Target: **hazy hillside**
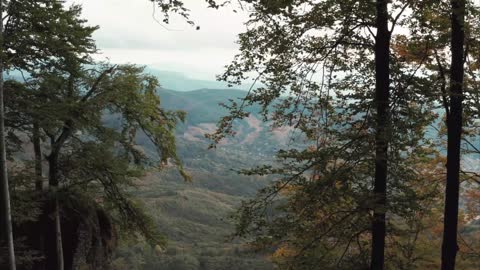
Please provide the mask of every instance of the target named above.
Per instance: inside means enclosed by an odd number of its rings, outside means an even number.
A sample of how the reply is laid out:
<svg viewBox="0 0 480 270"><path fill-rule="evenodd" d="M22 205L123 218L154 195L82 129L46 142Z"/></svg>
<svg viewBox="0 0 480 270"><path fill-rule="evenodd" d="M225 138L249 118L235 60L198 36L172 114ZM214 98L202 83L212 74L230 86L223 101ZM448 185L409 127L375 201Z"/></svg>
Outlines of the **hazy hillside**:
<svg viewBox="0 0 480 270"><path fill-rule="evenodd" d="M238 99L244 97L247 92L242 90L232 89L219 90L205 89L190 91L176 91L164 89L160 89L158 92L160 96L163 107L170 110L183 110L187 112L187 124L194 125L201 123L217 122L219 118L227 113L227 110L219 105L219 103L228 101L228 99Z"/></svg>
<svg viewBox="0 0 480 270"><path fill-rule="evenodd" d="M244 121L238 123L239 132L238 137L220 145L215 149L208 149L209 143L204 137L205 133L214 131L219 118L228 112L219 106L220 102L243 97L247 92L240 90L217 90L205 89L183 92L161 89L159 93L163 107L173 110L183 110L187 112L186 122L178 128L177 135L179 153L188 173L192 176L192 182L185 182L174 169L149 174L138 183L139 188L134 192L154 217L160 230L164 233L169 243L168 248L161 252L143 245L124 247L117 254L117 264L127 267L138 267L138 261L146 262L138 269L260 269L272 269L266 257L254 253L237 240L232 242L229 238L233 231L233 225L229 217L242 200L249 198L268 182L268 178L239 176L235 170L249 168L259 164L271 162L271 155L283 139L278 130L276 137L255 113ZM147 140L140 136L139 143L143 145L147 152L151 151Z"/></svg>
<svg viewBox="0 0 480 270"><path fill-rule="evenodd" d="M187 111L186 123L179 125L179 136L191 142L197 142L204 141L204 134L214 132L218 121L221 117L227 115L228 111L218 104L224 103L228 104L229 100L238 101L246 95L246 91L234 89L205 89L183 92L162 89L158 91L162 101L162 106L168 109ZM288 140L292 137L291 128L287 127L277 128L272 130L268 123L264 123L259 113L260 107L258 106L246 107L246 111L251 113L249 117L241 121L237 122L235 138L228 138L221 144L227 144L238 147L244 148L248 145L251 151L255 151L257 154L270 155L272 150L276 149L278 145L284 145L291 142Z"/></svg>

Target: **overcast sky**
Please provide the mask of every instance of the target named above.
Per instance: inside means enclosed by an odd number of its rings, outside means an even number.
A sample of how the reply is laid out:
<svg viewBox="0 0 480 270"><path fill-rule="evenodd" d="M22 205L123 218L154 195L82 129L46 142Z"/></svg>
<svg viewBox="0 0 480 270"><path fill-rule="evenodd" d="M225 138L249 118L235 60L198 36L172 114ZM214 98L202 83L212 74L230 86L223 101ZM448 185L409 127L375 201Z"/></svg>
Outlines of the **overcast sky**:
<svg viewBox="0 0 480 270"><path fill-rule="evenodd" d="M94 37L101 52L97 59L102 60L108 59L114 63L133 63L145 65L161 70L181 72L190 77L200 79L215 80L215 75L222 72L224 65L228 64L238 50L238 46L235 42L237 35L245 30L243 23L247 17L243 14L235 13L229 9L225 8L220 11L206 8L206 4L201 0L183 0L191 10L193 20L200 26L200 30L196 30L179 17L173 17L169 25L159 24L162 20L161 12L156 12L155 16L159 23L153 17L154 5L148 0L68 0L67 4L77 3L83 5L83 17L87 19L91 25L99 25L100 29L95 33Z"/></svg>

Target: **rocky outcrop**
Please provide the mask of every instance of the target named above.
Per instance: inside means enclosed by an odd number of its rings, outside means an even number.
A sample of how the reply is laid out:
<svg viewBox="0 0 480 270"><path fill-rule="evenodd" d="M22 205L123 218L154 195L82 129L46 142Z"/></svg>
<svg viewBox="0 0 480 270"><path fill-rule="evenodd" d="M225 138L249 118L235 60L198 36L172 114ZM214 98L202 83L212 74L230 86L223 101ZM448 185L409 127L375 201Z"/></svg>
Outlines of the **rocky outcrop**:
<svg viewBox="0 0 480 270"><path fill-rule="evenodd" d="M76 199L71 197L61 202L61 213L62 242L64 252L65 270L99 270L108 269L111 255L116 244L116 233L109 214L95 202L83 199ZM57 259L55 241L55 230L53 214L54 207L52 199L43 198L41 206L41 214L35 221L31 221L15 226L14 230L18 246L16 252L20 264L16 269L23 270L41 270L56 269ZM6 261L0 259L0 269L7 267L1 264Z"/></svg>

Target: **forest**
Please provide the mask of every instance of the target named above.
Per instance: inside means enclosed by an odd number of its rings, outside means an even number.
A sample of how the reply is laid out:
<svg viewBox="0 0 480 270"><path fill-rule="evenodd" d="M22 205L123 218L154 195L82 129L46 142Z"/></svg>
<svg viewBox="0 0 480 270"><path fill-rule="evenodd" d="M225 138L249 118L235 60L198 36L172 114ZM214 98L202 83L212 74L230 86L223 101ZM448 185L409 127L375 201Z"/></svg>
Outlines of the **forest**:
<svg viewBox="0 0 480 270"><path fill-rule="evenodd" d="M243 32L236 33L236 53L216 77L217 82L197 80L141 64L98 59L104 43L98 33L102 26L93 25L85 16L82 1L37 0L0 0L0 260L0 269L11 270L248 270L475 270L480 269L480 0L128 0L136 3L147 2L153 9L152 19L165 30L151 35L180 31L175 26L180 20L191 30L210 37L209 29L197 21L198 12L232 13L244 15ZM136 20L113 14L107 18L114 21ZM193 3L202 4L202 11L192 12ZM170 41L177 46L184 46L179 39Z"/></svg>

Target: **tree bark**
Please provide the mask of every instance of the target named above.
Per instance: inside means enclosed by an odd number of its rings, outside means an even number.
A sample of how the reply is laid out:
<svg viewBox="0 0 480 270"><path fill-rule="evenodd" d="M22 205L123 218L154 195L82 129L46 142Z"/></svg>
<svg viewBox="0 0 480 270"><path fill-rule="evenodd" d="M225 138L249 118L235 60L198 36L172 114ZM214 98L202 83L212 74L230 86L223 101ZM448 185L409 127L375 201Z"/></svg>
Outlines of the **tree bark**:
<svg viewBox="0 0 480 270"><path fill-rule="evenodd" d="M61 219L60 210L60 206L58 198L58 190L59 186L58 173L58 151L53 151L48 157L49 169L49 189L54 192L55 200L54 212L55 230L55 235L56 239L55 239L57 255L57 270L64 270L63 244L62 241Z"/></svg>
<svg viewBox="0 0 480 270"><path fill-rule="evenodd" d="M8 249L9 270L16 270L12 224L11 215L10 198L8 180L7 162L6 155L6 143L5 128L4 93L3 82L4 60L0 58L0 153L0 176L1 186L0 184L2 200L2 220L4 224L4 234L6 238ZM3 41L4 37L3 32L3 20L0 23L0 46L3 52ZM0 14L3 14L3 1L0 0Z"/></svg>
<svg viewBox="0 0 480 270"><path fill-rule="evenodd" d="M63 243L62 245L62 233L61 226L60 209L58 199L57 197L55 200L55 229L56 241L57 261L57 270L63 270L64 268Z"/></svg>
<svg viewBox="0 0 480 270"><path fill-rule="evenodd" d="M56 140L54 136L50 137L52 149L47 159L49 166L49 175L48 179L49 187L55 194L55 226L56 238L57 260L57 270L64 270L64 266L63 247L61 229L61 224L60 205L58 199L59 180L58 177L59 172L58 167L58 161L61 149L65 143L72 133L73 120L67 120L65 123L61 133Z"/></svg>
<svg viewBox="0 0 480 270"><path fill-rule="evenodd" d="M451 29L451 53L450 88L450 109L447 118L447 172L445 198L444 221L444 227L442 247L442 259L441 270L451 270L455 269L455 261L458 248L457 241L458 214L460 181L459 177L460 173L460 150L462 131L462 110L464 71L464 40L465 36L463 27L465 14L465 0L452 0Z"/></svg>
<svg viewBox="0 0 480 270"><path fill-rule="evenodd" d="M35 177L36 175L35 183L35 187L37 191L41 192L43 189L43 181L42 174L43 176L42 167L42 154L41 149L40 130L39 125L37 120L34 120L33 127L33 134L32 138L34 150L35 166Z"/></svg>
<svg viewBox="0 0 480 270"><path fill-rule="evenodd" d="M37 119L34 119L33 125L32 136L32 140L34 151L35 178L35 190L39 193L43 193L43 174L42 157L41 142L40 129L39 124ZM38 234L38 244L37 248L43 253L45 252L45 236L42 234ZM43 269L45 268L43 264L39 264L37 269Z"/></svg>
<svg viewBox="0 0 480 270"><path fill-rule="evenodd" d="M387 160L388 149L389 111L389 93L390 77L389 64L390 32L388 29L388 13L387 0L377 0L376 5L376 23L377 31L375 43L375 77L376 81L375 90L375 103L377 112L376 119L375 150L375 166L374 195L375 199L372 228L371 270L384 270L384 256L386 229L386 222L385 218L386 206L387 176L388 163Z"/></svg>

